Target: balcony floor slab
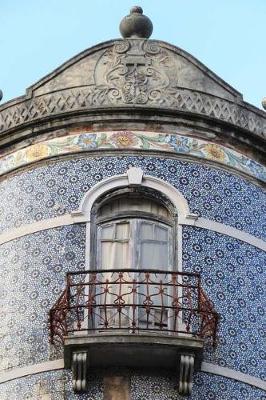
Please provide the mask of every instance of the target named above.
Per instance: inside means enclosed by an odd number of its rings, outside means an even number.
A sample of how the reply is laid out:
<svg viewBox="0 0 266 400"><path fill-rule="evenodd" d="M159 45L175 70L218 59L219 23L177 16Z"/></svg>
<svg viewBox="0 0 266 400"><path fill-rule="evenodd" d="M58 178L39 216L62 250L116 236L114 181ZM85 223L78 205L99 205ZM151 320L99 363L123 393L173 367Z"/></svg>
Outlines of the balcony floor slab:
<svg viewBox="0 0 266 400"><path fill-rule="evenodd" d="M84 351L88 352L89 367L96 368L121 367L134 368L160 368L172 370L176 370L178 365L178 360L181 354L195 355L195 369L199 368L202 360L203 340L187 335L174 335L158 333L133 333L117 332L99 332L97 333L82 335L75 335L66 337L64 348L65 367L70 369L73 352Z"/></svg>

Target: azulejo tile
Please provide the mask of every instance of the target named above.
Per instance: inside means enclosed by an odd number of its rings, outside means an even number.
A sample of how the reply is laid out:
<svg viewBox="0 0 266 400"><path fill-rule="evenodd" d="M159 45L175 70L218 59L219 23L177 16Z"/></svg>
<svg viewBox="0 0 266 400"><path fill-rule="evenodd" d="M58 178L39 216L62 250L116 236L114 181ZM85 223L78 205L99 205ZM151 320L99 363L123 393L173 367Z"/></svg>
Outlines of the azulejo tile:
<svg viewBox="0 0 266 400"><path fill-rule="evenodd" d="M212 167L170 158L146 156L120 156L90 157L54 162L27 172L22 172L2 182L0 186L1 203L0 207L1 221L3 230L35 221L62 215L77 209L82 197L89 188L104 178L123 173L132 165L142 168L145 173L167 181L178 189L187 198L191 211L204 217L236 227L259 237L265 237L265 195L261 188L235 175ZM17 239L0 246L0 279L3 289L0 296L4 306L2 351L1 362L5 369L35 364L47 360L53 356L48 345L47 313L64 287L65 272L84 269L85 237L85 226L81 224L52 229ZM265 330L263 325L265 317L264 293L262 284L265 271L265 254L254 247L224 235L194 227L183 227L183 267L185 271L201 272L203 286L221 316L219 331L219 345L215 351L205 350L205 360L265 379ZM253 399L266 400L261 391L228 379L205 374L197 374L192 399L220 399L221 392L224 400ZM54 372L29 378L26 385L24 379L5 384L6 399L24 400L31 397L34 390L41 390L42 386L60 388L52 394L54 400L62 399L62 386L71 400L70 372ZM157 378L137 375L131 379L132 400L156 399L179 400L176 390L176 377L165 377ZM91 391L82 399L101 400L102 390L98 378L93 377Z"/></svg>
<svg viewBox="0 0 266 400"><path fill-rule="evenodd" d="M94 374L90 375L88 381L88 392L85 394L74 394L71 385L71 372L66 370L59 371L52 371L14 380L0 385L1 395L1 400L40 400L44 398L51 400L61 400L65 399L72 400L104 400L104 395L103 376ZM266 400L265 392L252 386L223 377L204 373L196 373L192 393L189 399L194 400ZM159 376L143 374L135 374L133 372L129 375L130 383L130 396L131 400L183 400L183 397L178 394L177 389L177 377L163 373Z"/></svg>
<svg viewBox="0 0 266 400"><path fill-rule="evenodd" d="M183 227L183 270L197 272L201 274L202 285L208 296L213 301L216 310L220 315L220 321L218 331L218 345L214 352L212 349L206 349L204 359L213 363L234 369L265 380L266 359L265 344L265 311L266 307L264 290L266 257L265 252L245 243L221 234L194 227Z"/></svg>
<svg viewBox="0 0 266 400"><path fill-rule="evenodd" d="M266 400L266 396L264 391L254 388L250 386L224 377L203 373L195 373L194 383L191 396L188 399L195 400L262 400ZM140 375L131 376L131 400L182 400L185 398L177 393L177 377L173 376L151 376L144 374Z"/></svg>
<svg viewBox="0 0 266 400"><path fill-rule="evenodd" d="M107 156L103 157L87 157L63 161L52 162L48 165L25 172L19 173L15 176L7 179L0 184L1 203L0 208L0 229L3 231L29 223L62 215L77 209L82 198L88 189L103 179L116 174L122 174L132 165L142 168L146 174L152 175L167 181L178 189L186 197L192 212L209 219L233 226L261 238L266 238L266 195L263 189L236 175L204 165L168 158L144 156Z"/></svg>
<svg viewBox="0 0 266 400"><path fill-rule="evenodd" d="M1 400L40 400L44 399L55 400L62 400L66 399L71 400L103 400L103 384L102 377L91 375L88 380L88 393L78 395L73 392L72 387L72 379L70 371L66 370L61 370L57 371L53 371L42 373L11 381L0 385Z"/></svg>
<svg viewBox="0 0 266 400"><path fill-rule="evenodd" d="M177 133L173 134L168 134L161 132L137 131L119 131L89 132L85 131L81 132L74 131L69 131L67 136L54 138L43 142L32 145L3 157L1 161L0 175L22 166L53 156L58 156L71 153L94 150L117 149L151 150L172 152L181 155L187 155L205 160L210 160L246 173L265 182L266 180L266 168L257 162L231 149L224 146L208 142L197 138L187 137Z"/></svg>
<svg viewBox="0 0 266 400"><path fill-rule="evenodd" d="M65 285L65 276L67 272L84 269L85 237L85 225L74 225L45 231L27 236L0 246L0 280L2 288L1 299L3 317L1 347L0 363L3 369L8 369L38 363L49 360L52 356L51 349L49 349L48 312L59 296Z"/></svg>

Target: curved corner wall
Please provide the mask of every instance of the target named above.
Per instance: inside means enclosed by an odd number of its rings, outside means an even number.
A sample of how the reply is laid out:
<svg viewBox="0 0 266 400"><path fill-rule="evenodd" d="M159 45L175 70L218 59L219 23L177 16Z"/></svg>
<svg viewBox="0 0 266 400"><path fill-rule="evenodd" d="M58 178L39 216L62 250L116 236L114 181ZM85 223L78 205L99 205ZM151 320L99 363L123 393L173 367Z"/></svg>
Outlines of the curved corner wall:
<svg viewBox="0 0 266 400"><path fill-rule="evenodd" d="M262 166L246 161L245 157L239 158L243 164L232 165L233 151L198 141L196 146L192 138L176 139L170 135L124 132L111 132L103 136L85 132L29 147L4 159L6 170L2 170L3 178L0 184L1 204L0 264L1 300L3 307L1 327L1 357L0 386L1 400L23 400L28 398L37 399L82 399L100 400L104 398L108 377L115 371L94 371L90 378L89 391L86 395L76 395L72 393L70 373L62 368L62 354L56 352L48 343L47 313L64 287L65 272L85 269L86 232L84 222L75 222L56 227L56 218L67 216L78 208L85 193L97 183L114 175L125 174L130 166L140 167L148 175L162 179L176 188L186 198L191 212L208 221L209 228L182 223L182 256L183 270L200 272L202 276L202 285L221 317L218 334L219 340L217 348L213 351L206 348L202 371L196 374L191 399L211 400L215 399L232 400L252 399L265 400L263 388L265 377L265 313L263 280L265 276L266 255L262 243L266 236L266 195L259 183L262 178L253 171L264 171ZM180 398L176 390L176 377L161 371L161 377L151 375L146 371L123 371L122 376L131 393L131 399L176 400ZM224 226L223 233L216 231L217 223ZM230 232L239 232L238 238ZM249 166L256 169L243 170ZM40 228L34 230L37 222Z"/></svg>

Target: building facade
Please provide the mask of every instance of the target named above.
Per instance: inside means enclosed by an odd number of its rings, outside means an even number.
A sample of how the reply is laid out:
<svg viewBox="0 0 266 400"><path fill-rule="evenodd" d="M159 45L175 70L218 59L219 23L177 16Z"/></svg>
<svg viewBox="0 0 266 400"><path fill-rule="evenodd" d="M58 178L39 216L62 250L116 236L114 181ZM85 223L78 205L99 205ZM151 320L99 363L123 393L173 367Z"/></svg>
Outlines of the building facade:
<svg viewBox="0 0 266 400"><path fill-rule="evenodd" d="M139 7L133 7L129 16L122 21L120 27L123 38L99 44L81 53L29 88L25 95L2 105L0 111L1 180L0 185L1 347L0 400L59 400L63 399L110 400L177 400L186 397L197 400L265 400L265 300L266 174L265 161L266 113L243 101L242 95L188 53L168 43L150 39L152 24Z"/></svg>

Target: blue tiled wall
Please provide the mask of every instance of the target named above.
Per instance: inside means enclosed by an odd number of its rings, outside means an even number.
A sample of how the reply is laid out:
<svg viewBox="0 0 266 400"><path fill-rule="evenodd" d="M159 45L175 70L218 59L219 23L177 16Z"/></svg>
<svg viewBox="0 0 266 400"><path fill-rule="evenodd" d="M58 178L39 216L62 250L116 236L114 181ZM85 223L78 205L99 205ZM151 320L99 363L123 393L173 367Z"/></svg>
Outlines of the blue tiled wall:
<svg viewBox="0 0 266 400"><path fill-rule="evenodd" d="M192 394L189 398L189 400L266 400L266 396L264 391L252 387L248 385L231 380L223 377L201 373L196 374ZM177 377L155 377L142 375L131 377L131 383L132 393L131 391L132 400L181 400L185 398L177 394Z"/></svg>
<svg viewBox="0 0 266 400"><path fill-rule="evenodd" d="M265 194L261 188L239 176L208 166L175 159L143 156L108 156L104 157L62 160L8 177L0 185L0 224L3 231L32 222L61 215L77 209L84 194L93 185L104 178L117 174L125 173L129 166L140 166L146 174L156 176L167 181L178 189L187 199L192 212L207 218L230 225L262 238L266 236L266 217ZM198 228L185 226L183 230L183 270L201 272L204 288L221 316L218 348L214 351L205 350L205 360L210 362L265 379L265 308L263 292L264 288L266 258L265 253L248 244L214 232ZM81 224L48 230L14 240L0 246L0 264L1 300L3 304L2 361L3 368L19 367L47 361L53 357L48 341L47 314L64 286L65 272L84 269L85 237L85 226ZM198 374L192 399L223 400L266 400L261 391L235 381L202 373ZM142 376L136 376L131 379L132 400L167 400L179 399L175 388L177 380L167 377L155 379ZM3 399L25 400L30 392L31 385L35 385L41 377L37 375L29 379L25 378L2 385ZM70 385L69 374L58 371L41 375L46 379L65 381L64 385ZM102 400L102 394L97 378L91 388L97 387L99 391L83 399ZM53 394L52 400L61 400L63 394ZM67 391L70 400L74 398L69 387Z"/></svg>
<svg viewBox="0 0 266 400"><path fill-rule="evenodd" d="M46 399L53 400L103 400L103 382L101 377L91 375L88 380L88 393L78 395L73 393L72 387L71 374L68 370L61 370L57 371L53 371L45 373L42 373L19 379L16 379L0 385L0 400L41 400L46 397L40 397L47 395Z"/></svg>
<svg viewBox="0 0 266 400"><path fill-rule="evenodd" d="M19 367L38 363L49 359L48 336L48 312L59 296L65 285L65 272L84 269L85 231L85 225L74 225L49 230L23 237L0 246L0 265L1 301L3 308L1 326L6 331L1 340L1 354L0 364L5 368Z"/></svg>
<svg viewBox="0 0 266 400"><path fill-rule="evenodd" d="M266 277L266 253L250 245L227 236L203 229L187 226L183 227L183 270L201 273L202 285L208 296L213 302L217 311L220 315L220 320L218 333L219 337L217 350L206 352L205 360L265 379L266 363L266 326L265 319L266 307L264 286Z"/></svg>
<svg viewBox="0 0 266 400"><path fill-rule="evenodd" d="M162 178L170 183L183 193L191 207L191 211L210 219L230 225L259 237L266 238L266 195L262 188L247 181L243 178L215 168L194 163L180 161L176 159L153 157L120 156L118 157L109 157L85 158L54 163L25 172L3 181L0 185L0 229L3 230L18 226L35 221L60 215L77 209L81 199L86 191L97 182L112 175L124 173L130 165L141 166L145 173Z"/></svg>
<svg viewBox="0 0 266 400"><path fill-rule="evenodd" d="M90 376L88 384L88 393L81 395L74 394L71 388L71 375L69 371L62 371L58 371L43 373L28 377L11 381L1 385L1 400L41 400L40 393L50 395L49 400L103 400L103 381L101 376ZM222 377L203 373L199 373L195 375L195 380L192 395L188 398L191 400L266 400L265 392L252 386ZM129 375L131 394L131 400L182 400L185 398L177 394L177 376L165 376Z"/></svg>

